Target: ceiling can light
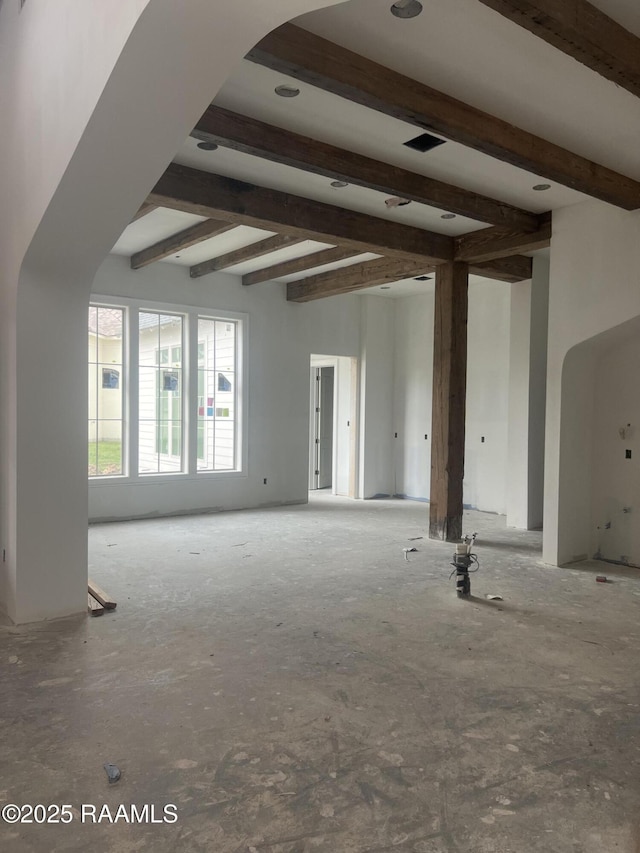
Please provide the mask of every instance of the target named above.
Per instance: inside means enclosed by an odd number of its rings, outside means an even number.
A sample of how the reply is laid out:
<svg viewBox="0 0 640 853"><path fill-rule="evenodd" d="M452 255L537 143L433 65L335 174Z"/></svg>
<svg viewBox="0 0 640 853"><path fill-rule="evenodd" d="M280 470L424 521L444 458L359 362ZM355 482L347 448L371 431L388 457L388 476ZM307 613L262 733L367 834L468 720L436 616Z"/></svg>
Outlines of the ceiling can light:
<svg viewBox="0 0 640 853"><path fill-rule="evenodd" d="M544 184L538 184L533 186L532 189L535 191L545 191L551 188L551 186L552 185L543 183Z"/></svg>
<svg viewBox="0 0 640 853"><path fill-rule="evenodd" d="M348 183L344 181L338 180L336 180L331 182L330 186L334 188L344 188L348 186Z"/></svg>
<svg viewBox="0 0 640 853"><path fill-rule="evenodd" d="M217 150L219 146L215 143L211 142L203 141L197 144L198 148L205 151L213 151Z"/></svg>
<svg viewBox="0 0 640 853"><path fill-rule="evenodd" d="M384 290L390 289L390 286L388 285L384 286L379 287L381 288L379 289Z"/></svg>
<svg viewBox="0 0 640 853"><path fill-rule="evenodd" d="M396 17L405 19L417 17L423 10L422 4L416 0L397 0L390 8L391 13Z"/></svg>
<svg viewBox="0 0 640 853"><path fill-rule="evenodd" d="M290 98L297 97L300 93L300 89L290 85L284 84L276 87L274 91L278 96L286 98Z"/></svg>
<svg viewBox="0 0 640 853"><path fill-rule="evenodd" d="M448 220L455 219L457 215L452 213L446 213L441 215L441 219L446 220Z"/></svg>

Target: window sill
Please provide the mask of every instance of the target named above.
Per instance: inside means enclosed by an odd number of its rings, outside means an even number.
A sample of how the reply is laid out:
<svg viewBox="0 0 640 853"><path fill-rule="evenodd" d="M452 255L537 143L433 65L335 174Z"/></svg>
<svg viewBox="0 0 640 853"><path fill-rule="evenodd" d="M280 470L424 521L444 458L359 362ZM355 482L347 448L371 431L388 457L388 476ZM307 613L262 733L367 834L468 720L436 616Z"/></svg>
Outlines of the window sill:
<svg viewBox="0 0 640 853"><path fill-rule="evenodd" d="M139 486L158 485L180 482L194 482L216 480L247 478L247 474L240 470L227 471L200 472L196 474L179 472L173 473L149 474L136 477L116 477L92 478L88 481L90 487L101 487L117 485Z"/></svg>

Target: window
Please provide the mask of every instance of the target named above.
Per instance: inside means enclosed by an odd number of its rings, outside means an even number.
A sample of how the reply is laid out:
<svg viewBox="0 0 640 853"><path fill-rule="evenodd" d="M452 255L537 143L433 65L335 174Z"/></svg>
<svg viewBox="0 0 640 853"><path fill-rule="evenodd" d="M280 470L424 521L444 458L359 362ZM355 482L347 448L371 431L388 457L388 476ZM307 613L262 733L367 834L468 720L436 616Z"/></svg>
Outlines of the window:
<svg viewBox="0 0 640 853"><path fill-rule="evenodd" d="M183 316L141 310L138 314L138 331L139 391L138 470L140 474L179 472L183 470L183 406L182 395L183 379L182 374Z"/></svg>
<svg viewBox="0 0 640 853"><path fill-rule="evenodd" d="M235 390L237 324L210 318L198 317L198 471L232 470L236 467Z"/></svg>
<svg viewBox="0 0 640 853"><path fill-rule="evenodd" d="M120 308L93 305L89 309L88 325L89 345L88 363L89 399L88 424L88 472L90 477L121 475L125 473L123 447L124 427L123 410L124 376L123 372L124 310Z"/></svg>
<svg viewBox="0 0 640 853"><path fill-rule="evenodd" d="M92 304L89 310L89 477L116 477L143 478L164 475L199 476L240 471L239 423L239 395L241 319L202 315L193 309L164 310L164 306L140 305L131 300L124 300L128 307Z"/></svg>

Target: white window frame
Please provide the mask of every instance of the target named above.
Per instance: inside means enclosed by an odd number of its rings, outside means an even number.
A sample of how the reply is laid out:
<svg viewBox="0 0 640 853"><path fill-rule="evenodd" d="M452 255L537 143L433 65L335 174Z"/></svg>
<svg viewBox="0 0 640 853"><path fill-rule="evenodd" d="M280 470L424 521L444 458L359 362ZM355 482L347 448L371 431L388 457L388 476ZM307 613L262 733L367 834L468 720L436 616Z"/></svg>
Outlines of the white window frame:
<svg viewBox="0 0 640 853"><path fill-rule="evenodd" d="M126 305L120 300L118 302L106 301L97 298L90 300L90 307L119 309L123 311L123 327L121 375L120 380L122 392L121 429L121 456L122 474L108 474L88 476L89 483L96 482L107 483L115 481L120 482L129 479L130 466L129 461L130 432L129 428L130 418L130 395L128 367L130 362L129 343L130 338L129 319L129 312ZM98 384L99 375L95 379ZM95 390L99 393L99 387Z"/></svg>
<svg viewBox="0 0 640 853"><path fill-rule="evenodd" d="M125 339L123 372L125 376L127 392L123 401L123 466L127 474L89 477L89 486L99 488L116 484L149 485L179 481L202 481L224 479L247 479L247 434L246 403L249 319L247 314L191 305L160 302L137 298L91 294L90 306L125 308ZM140 474L138 470L139 410L139 340L138 314L143 311L183 315L183 450L184 470L180 472L146 473ZM236 322L236 378L235 459L235 469L217 471L197 470L198 322L199 318Z"/></svg>
<svg viewBox="0 0 640 853"><path fill-rule="evenodd" d="M172 311L165 309L160 310L150 307L147 303L143 303L129 312L130 319L128 324L132 337L135 325L136 334L135 367L137 372L132 409L134 411L137 431L135 453L131 452L129 459L131 466L129 470L134 471L139 479L145 479L149 477L168 476L173 478L177 474L184 474L188 469L188 422L189 413L188 399L185 393L187 376L185 369L185 353L189 353L188 344L188 314L184 311L176 308ZM139 348L140 336L139 313L163 314L167 316L179 317L181 321L181 368L182 373L181 404L181 427L180 458L181 470L172 472L139 472L139 425L140 421L139 412ZM163 456L176 458L170 453L166 454L156 451L159 459ZM172 432L169 434L169 448L172 448ZM158 349L158 366L161 367ZM156 419L156 425L160 422Z"/></svg>

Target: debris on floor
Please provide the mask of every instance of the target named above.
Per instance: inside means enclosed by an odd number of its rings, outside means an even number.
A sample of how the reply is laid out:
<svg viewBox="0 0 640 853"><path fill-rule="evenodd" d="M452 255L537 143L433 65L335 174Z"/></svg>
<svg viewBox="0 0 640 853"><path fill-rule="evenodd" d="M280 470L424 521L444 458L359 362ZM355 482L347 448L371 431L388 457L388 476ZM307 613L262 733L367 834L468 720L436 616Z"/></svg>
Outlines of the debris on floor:
<svg viewBox="0 0 640 853"><path fill-rule="evenodd" d="M607 583L609 579L605 576L599 575L597 576L596 577L596 582L601 583Z"/></svg>
<svg viewBox="0 0 640 853"><path fill-rule="evenodd" d="M88 611L91 616L99 616L103 615L105 609L103 605L98 601L90 594L88 594Z"/></svg>
<svg viewBox="0 0 640 853"><path fill-rule="evenodd" d="M105 763L103 766L107 774L108 778L109 784L113 784L119 781L121 777L121 772L119 768L114 764L109 763Z"/></svg>
<svg viewBox="0 0 640 853"><path fill-rule="evenodd" d="M418 549L415 547L405 547L401 550L403 550L405 560L408 561L408 553L417 552Z"/></svg>
<svg viewBox="0 0 640 853"><path fill-rule="evenodd" d="M486 597L489 600L503 601L503 597L501 595L493 594L487 594Z"/></svg>
<svg viewBox="0 0 640 853"><path fill-rule="evenodd" d="M117 602L110 597L108 593L107 593L90 579L89 578L88 587L88 591L91 597L92 597L107 610L114 610L117 606Z"/></svg>
<svg viewBox="0 0 640 853"><path fill-rule="evenodd" d="M417 536L415 537L409 537L408 541L413 541L420 540L424 538L423 536Z"/></svg>

